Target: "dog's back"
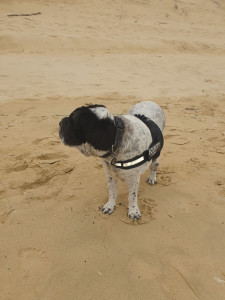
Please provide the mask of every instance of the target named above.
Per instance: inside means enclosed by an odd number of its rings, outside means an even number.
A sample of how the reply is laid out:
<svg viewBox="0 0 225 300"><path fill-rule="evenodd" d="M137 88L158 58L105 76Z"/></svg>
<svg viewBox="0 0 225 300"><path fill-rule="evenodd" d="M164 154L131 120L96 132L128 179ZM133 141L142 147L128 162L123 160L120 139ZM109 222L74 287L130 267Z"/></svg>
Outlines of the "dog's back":
<svg viewBox="0 0 225 300"><path fill-rule="evenodd" d="M138 114L143 115L149 118L157 124L162 131L165 125L165 116L163 111L160 107L160 106L153 102L149 101L145 101L143 102L138 103L131 108L128 113L129 114L133 115Z"/></svg>

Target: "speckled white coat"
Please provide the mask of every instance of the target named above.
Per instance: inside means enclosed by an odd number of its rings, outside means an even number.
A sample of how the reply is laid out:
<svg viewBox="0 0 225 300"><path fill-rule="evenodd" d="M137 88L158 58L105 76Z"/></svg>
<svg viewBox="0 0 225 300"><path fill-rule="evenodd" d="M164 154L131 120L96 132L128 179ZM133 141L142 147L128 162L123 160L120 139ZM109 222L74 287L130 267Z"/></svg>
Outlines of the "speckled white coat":
<svg viewBox="0 0 225 300"><path fill-rule="evenodd" d="M140 176L149 168L151 168L147 182L152 185L156 183L156 172L158 164L157 159L149 162L146 162L141 166L126 170L116 168L110 164L111 160L114 158L118 161L125 161L143 153L144 151L148 149L152 141L151 133L146 125L141 120L134 116L136 114L144 115L154 121L159 127L163 131L165 123L165 117L163 111L156 103L149 101L141 102L133 106L126 115L121 116L124 123L124 130L121 142L117 151L109 157L105 158L101 158L105 171L108 182L109 196L108 202L102 207L102 212L106 214L111 214L116 206L117 190L117 179L127 182L129 191L128 202L128 217L138 220L141 216L141 212L139 210L137 202L137 198ZM88 156L92 155L97 156L103 156L106 152L97 150L87 143L77 147L84 155ZM113 118L113 117L106 108L100 107L91 109L99 118Z"/></svg>

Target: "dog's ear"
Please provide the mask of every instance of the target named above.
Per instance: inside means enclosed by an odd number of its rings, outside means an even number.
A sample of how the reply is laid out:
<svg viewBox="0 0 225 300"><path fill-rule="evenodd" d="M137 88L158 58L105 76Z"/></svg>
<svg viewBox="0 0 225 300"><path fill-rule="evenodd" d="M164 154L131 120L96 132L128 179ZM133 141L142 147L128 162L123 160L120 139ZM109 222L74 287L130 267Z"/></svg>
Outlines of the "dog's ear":
<svg viewBox="0 0 225 300"><path fill-rule="evenodd" d="M75 138L79 141L79 144L85 143L86 141L86 140L82 124L82 119L87 119L87 111L86 107L80 107L75 110L70 114L69 119L70 129Z"/></svg>
<svg viewBox="0 0 225 300"><path fill-rule="evenodd" d="M85 141L91 145L96 149L105 151L109 150L114 143L115 138L116 130L113 120L109 118L99 119L93 111L87 107L80 107L73 112L70 116L71 122L73 122L73 127L77 137L84 143ZM94 106L97 107L99 106Z"/></svg>

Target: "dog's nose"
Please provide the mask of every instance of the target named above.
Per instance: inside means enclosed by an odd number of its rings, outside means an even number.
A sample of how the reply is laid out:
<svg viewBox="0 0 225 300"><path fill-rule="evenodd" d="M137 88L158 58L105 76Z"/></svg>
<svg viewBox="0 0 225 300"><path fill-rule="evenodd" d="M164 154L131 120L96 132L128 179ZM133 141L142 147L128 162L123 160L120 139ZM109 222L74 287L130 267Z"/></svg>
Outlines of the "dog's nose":
<svg viewBox="0 0 225 300"><path fill-rule="evenodd" d="M62 123L62 119L59 123L59 127L61 127Z"/></svg>

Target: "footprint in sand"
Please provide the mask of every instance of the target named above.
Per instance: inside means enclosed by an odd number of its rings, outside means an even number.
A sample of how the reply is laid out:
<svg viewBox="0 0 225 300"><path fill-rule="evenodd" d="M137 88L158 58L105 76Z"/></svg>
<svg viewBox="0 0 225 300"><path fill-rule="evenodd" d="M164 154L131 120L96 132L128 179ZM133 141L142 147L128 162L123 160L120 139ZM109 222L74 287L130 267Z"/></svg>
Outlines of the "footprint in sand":
<svg viewBox="0 0 225 300"><path fill-rule="evenodd" d="M52 137L45 137L47 138L42 138L34 140L32 143L32 144L37 145L41 143L46 140L50 139Z"/></svg>
<svg viewBox="0 0 225 300"><path fill-rule="evenodd" d="M191 159L187 161L187 164L190 169L192 169L192 171L197 171L199 172L201 170L206 169L206 167L207 167L205 162L202 161L195 157L192 157Z"/></svg>
<svg viewBox="0 0 225 300"><path fill-rule="evenodd" d="M6 191L6 188L2 185L0 183L0 199L1 199Z"/></svg>
<svg viewBox="0 0 225 300"><path fill-rule="evenodd" d="M158 178L158 181L159 185L168 186L174 183L175 183L175 181L172 177L168 175L160 174Z"/></svg>
<svg viewBox="0 0 225 300"><path fill-rule="evenodd" d="M5 224L9 218L11 214L16 210L14 209L10 209L10 210L3 212L4 213L0 215L0 224Z"/></svg>
<svg viewBox="0 0 225 300"><path fill-rule="evenodd" d="M168 186L177 182L176 181L170 174L172 174L176 172L172 169L168 167L165 168L161 168L158 172L158 183L159 185Z"/></svg>
<svg viewBox="0 0 225 300"><path fill-rule="evenodd" d="M155 200L153 200L149 198L139 198L138 202L140 211L141 211L142 216L138 222L132 220L128 218L127 213L128 212L124 210L121 215L120 218L121 221L127 224L132 225L140 224L140 225L144 224L149 223L152 218L153 220L153 211L156 205L154 201Z"/></svg>
<svg viewBox="0 0 225 300"><path fill-rule="evenodd" d="M22 162L24 163L17 165L13 165L15 166L7 169L7 173L16 172L18 172L26 170L29 166L27 162Z"/></svg>
<svg viewBox="0 0 225 300"><path fill-rule="evenodd" d="M225 197L225 188L223 188L219 193L219 194L221 197Z"/></svg>
<svg viewBox="0 0 225 300"><path fill-rule="evenodd" d="M18 253L18 256L23 259L26 260L40 259L47 258L46 252L40 249L30 247L28 248L21 248Z"/></svg>
<svg viewBox="0 0 225 300"><path fill-rule="evenodd" d="M74 167L70 163L64 160L69 157L63 154L57 153L49 153L51 152L43 153L40 152L38 153L22 163L20 162L8 170L12 175L10 181L10 187L14 189L20 188L24 191L36 188L40 188L42 186L46 186L50 180L57 176L59 176L73 172Z"/></svg>
<svg viewBox="0 0 225 300"><path fill-rule="evenodd" d="M47 154L42 154L38 156L34 157L41 160L51 160L64 158L68 158L68 155L65 155L57 153L45 153Z"/></svg>
<svg viewBox="0 0 225 300"><path fill-rule="evenodd" d="M170 143L173 144L181 146L190 143L190 140L189 140L185 137L181 135L177 134L169 134L171 133L164 135L165 140L170 140ZM172 129L170 130L168 131L175 131Z"/></svg>
<svg viewBox="0 0 225 300"><path fill-rule="evenodd" d="M139 202L139 207L141 211L142 215L142 217L140 221L140 224L144 224L148 223L152 218L153 220L153 215L154 209L156 206L156 205L153 199L147 198L141 199L140 197Z"/></svg>
<svg viewBox="0 0 225 300"><path fill-rule="evenodd" d="M46 252L40 249L29 247L31 248L22 248L18 251L18 255L21 269L24 273L24 279L30 278L31 277L35 277L36 282L37 281L42 279L43 273L44 272L48 271L49 267L49 263L48 258Z"/></svg>
<svg viewBox="0 0 225 300"><path fill-rule="evenodd" d="M217 180L213 183L217 186L218 186L219 189L218 194L223 197L225 197L225 179L219 179Z"/></svg>

